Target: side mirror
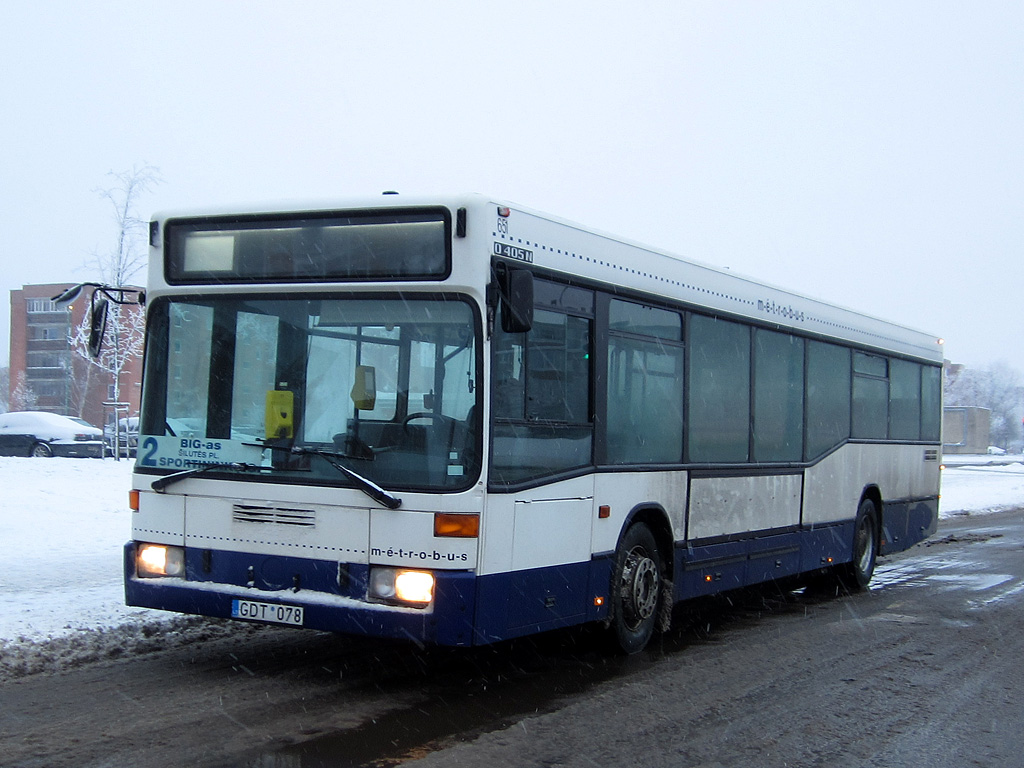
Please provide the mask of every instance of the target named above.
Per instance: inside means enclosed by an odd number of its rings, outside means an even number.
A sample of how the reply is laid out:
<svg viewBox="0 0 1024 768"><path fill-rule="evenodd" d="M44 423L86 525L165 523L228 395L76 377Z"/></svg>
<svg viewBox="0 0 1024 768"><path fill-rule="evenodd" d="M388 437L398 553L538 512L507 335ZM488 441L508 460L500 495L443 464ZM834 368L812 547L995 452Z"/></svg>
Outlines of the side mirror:
<svg viewBox="0 0 1024 768"><path fill-rule="evenodd" d="M532 271L504 266L498 273L501 308L501 328L504 333L528 333L532 327L534 303L534 288Z"/></svg>
<svg viewBox="0 0 1024 768"><path fill-rule="evenodd" d="M90 329L88 342L87 346L90 356L95 359L99 357L101 351L107 323L109 306L109 302L106 299L102 298L92 303L90 314Z"/></svg>
<svg viewBox="0 0 1024 768"><path fill-rule="evenodd" d="M358 365L355 371L355 379L350 396L357 410L373 410L375 406L376 395L375 376L375 368L372 366Z"/></svg>

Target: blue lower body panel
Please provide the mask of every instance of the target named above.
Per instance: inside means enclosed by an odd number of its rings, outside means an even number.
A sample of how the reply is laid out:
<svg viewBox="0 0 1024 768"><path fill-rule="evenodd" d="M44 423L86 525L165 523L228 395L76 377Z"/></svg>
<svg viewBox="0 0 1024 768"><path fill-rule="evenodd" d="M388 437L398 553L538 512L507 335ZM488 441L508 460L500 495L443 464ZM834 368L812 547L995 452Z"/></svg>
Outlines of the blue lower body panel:
<svg viewBox="0 0 1024 768"><path fill-rule="evenodd" d="M792 531L754 535L723 542L695 543L677 546L674 576L675 599L679 601L758 584L782 580L850 560L852 555L853 521L844 523L807 527Z"/></svg>
<svg viewBox="0 0 1024 768"><path fill-rule="evenodd" d="M588 562L477 577L473 572L435 571L435 599L428 609L368 603L365 598L369 569L367 565L343 564L296 558L186 548L186 578L139 578L135 569L135 542L125 545L125 592L128 605L213 617L232 618L232 603L239 599L302 608L302 627L357 635L414 640L423 643L453 646L479 645L605 618L613 557L598 557Z"/></svg>
<svg viewBox="0 0 1024 768"><path fill-rule="evenodd" d="M888 554L905 550L934 534L937 529L939 499L933 498L885 503L884 508L882 530L881 554Z"/></svg>
<svg viewBox="0 0 1024 768"><path fill-rule="evenodd" d="M186 578L139 578L135 571L135 542L125 546L125 588L127 605L231 619L233 601L239 599L303 608L303 626L320 630L454 646L479 645L608 618L614 554L599 555L585 562L480 576L468 571L435 571L435 600L425 609L369 603L366 598L369 567L364 565L197 549L186 549ZM670 570L676 602L790 577L851 561L854 520L781 532L764 532L734 539L676 545ZM882 521L881 554L906 549L935 532L937 524L937 498L886 504Z"/></svg>
<svg viewBox="0 0 1024 768"><path fill-rule="evenodd" d="M608 614L608 595L614 558L610 555L593 558L587 562L482 576L477 579L476 642L482 644L605 619Z"/></svg>

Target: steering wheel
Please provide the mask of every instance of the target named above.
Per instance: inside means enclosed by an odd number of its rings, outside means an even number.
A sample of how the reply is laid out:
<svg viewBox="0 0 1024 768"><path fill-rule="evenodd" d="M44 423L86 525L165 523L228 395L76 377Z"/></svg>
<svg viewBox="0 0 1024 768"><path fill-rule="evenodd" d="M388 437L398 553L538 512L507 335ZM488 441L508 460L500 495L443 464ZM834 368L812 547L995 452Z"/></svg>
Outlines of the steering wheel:
<svg viewBox="0 0 1024 768"><path fill-rule="evenodd" d="M443 414L432 412L417 412L407 415L402 422L403 429L407 432L409 431L410 422L419 419L428 419L434 422L453 424L458 420Z"/></svg>

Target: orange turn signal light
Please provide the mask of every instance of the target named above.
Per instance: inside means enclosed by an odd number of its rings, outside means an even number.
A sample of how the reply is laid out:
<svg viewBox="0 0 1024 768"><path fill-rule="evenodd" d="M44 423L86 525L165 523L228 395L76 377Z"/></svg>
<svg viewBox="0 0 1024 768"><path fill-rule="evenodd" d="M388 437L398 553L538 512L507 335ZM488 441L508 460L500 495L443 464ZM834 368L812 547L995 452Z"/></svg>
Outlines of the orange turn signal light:
<svg viewBox="0 0 1024 768"><path fill-rule="evenodd" d="M136 512L139 511L139 490L135 489L130 490L128 495L129 507L131 510Z"/></svg>
<svg viewBox="0 0 1024 768"><path fill-rule="evenodd" d="M479 534L479 514L452 513L434 513L434 536L442 537L476 538Z"/></svg>

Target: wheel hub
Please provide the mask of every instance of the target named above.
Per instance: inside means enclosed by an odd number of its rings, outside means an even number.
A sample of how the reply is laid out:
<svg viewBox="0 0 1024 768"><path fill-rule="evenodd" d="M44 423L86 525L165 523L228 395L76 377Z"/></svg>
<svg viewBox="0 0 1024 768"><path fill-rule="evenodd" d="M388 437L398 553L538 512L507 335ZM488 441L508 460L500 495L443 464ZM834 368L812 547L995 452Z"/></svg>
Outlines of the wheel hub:
<svg viewBox="0 0 1024 768"><path fill-rule="evenodd" d="M650 618L657 608L659 583L658 565L642 548L634 548L627 556L622 576L622 603L627 621L633 627Z"/></svg>

